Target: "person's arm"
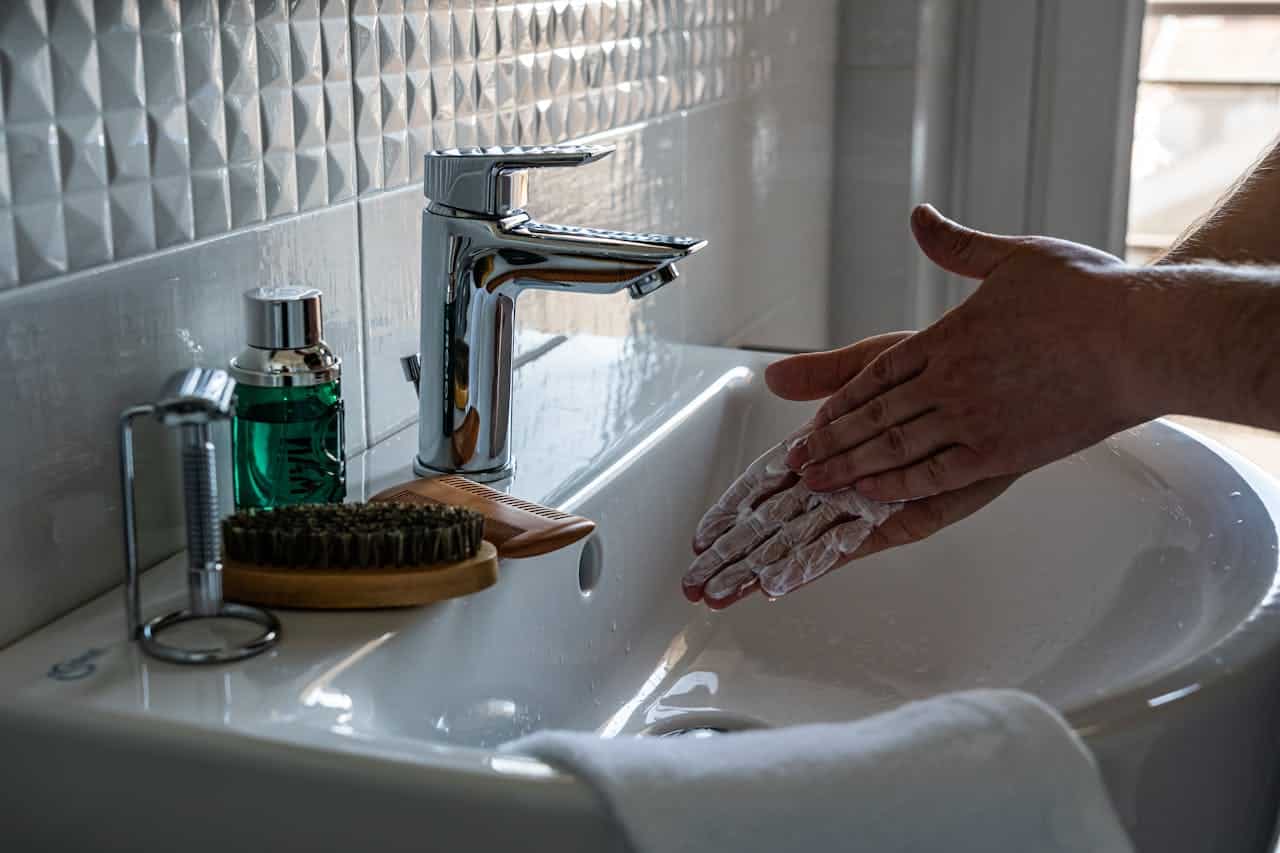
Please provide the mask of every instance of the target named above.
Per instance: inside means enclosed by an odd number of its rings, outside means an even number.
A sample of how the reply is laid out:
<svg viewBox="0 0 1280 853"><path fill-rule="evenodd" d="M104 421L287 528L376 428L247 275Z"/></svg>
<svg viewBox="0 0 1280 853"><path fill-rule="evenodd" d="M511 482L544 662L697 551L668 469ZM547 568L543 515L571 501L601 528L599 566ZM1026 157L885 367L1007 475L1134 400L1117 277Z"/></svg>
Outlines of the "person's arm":
<svg viewBox="0 0 1280 853"><path fill-rule="evenodd" d="M1280 263L1280 140L1218 200L1212 209L1184 232L1169 251L1154 262L1158 265L1170 265L1202 260L1215 260L1225 262Z"/></svg>
<svg viewBox="0 0 1280 853"><path fill-rule="evenodd" d="M905 500L952 491L989 478L1020 474L1078 451L1118 431L1160 415L1179 412L1280 429L1280 267L1233 267L1209 264L1138 268L1086 246L1039 237L1004 237L977 232L947 220L926 205L913 213L912 228L926 256L954 273L985 280L974 295L930 327L886 350L824 403L814 433L787 458L809 487L819 492L851 487L878 501Z"/></svg>

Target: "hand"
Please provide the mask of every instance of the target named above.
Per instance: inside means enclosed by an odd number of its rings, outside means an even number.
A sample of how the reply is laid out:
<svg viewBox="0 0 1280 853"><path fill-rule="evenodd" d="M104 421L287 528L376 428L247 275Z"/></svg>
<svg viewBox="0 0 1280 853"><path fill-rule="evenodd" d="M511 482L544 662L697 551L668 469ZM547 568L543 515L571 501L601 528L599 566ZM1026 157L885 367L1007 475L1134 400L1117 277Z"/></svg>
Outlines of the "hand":
<svg viewBox="0 0 1280 853"><path fill-rule="evenodd" d="M684 594L692 601L704 601L714 609L725 608L762 587L770 595L781 595L861 556L920 539L976 511L1006 489L1012 478L978 484L957 492L909 504L899 511L862 500L847 491L828 504L808 490L783 463L788 449L812 427L808 424L755 461L703 517L693 543L698 557L683 580ZM793 357L770 365L765 378L773 392L786 399L807 400L827 396L856 374L882 352L912 336L908 331L872 337L842 349Z"/></svg>
<svg viewBox="0 0 1280 853"><path fill-rule="evenodd" d="M724 527L728 514L720 511L724 499L703 520L694 541L698 556L682 581L684 593L691 602L703 601L712 609L724 609L760 589L773 598L795 590L854 560L891 548L922 540L978 511L1005 491L1017 477L1004 477L983 481L958 490L907 503L887 505L861 499L851 489L824 497L811 492L793 476L773 483L790 483L763 501L758 508ZM761 458L768 460L756 473L776 464L788 445L784 441ZM738 489L738 494L759 493L758 485ZM734 505L730 487L728 505ZM749 498L737 505L749 506Z"/></svg>
<svg viewBox="0 0 1280 853"><path fill-rule="evenodd" d="M912 229L926 256L949 271L985 281L969 299L921 333L896 341L830 397L816 415L814 432L788 454L787 462L813 491L827 492L850 487L877 501L900 501L956 491L995 478L1007 486L1009 478L1075 452L1147 418L1126 347L1126 321L1132 281L1129 267L1111 255L1075 243L1038 237L1012 238L976 232L948 220L924 205L913 212Z"/></svg>
<svg viewBox="0 0 1280 853"><path fill-rule="evenodd" d="M772 597L779 597L847 562L877 526L900 508L866 500L851 490L825 495L816 494L799 482L799 478L785 466L784 457L796 439L809 431L807 425L798 434L780 443L755 460L705 514L693 539L696 558L683 579L684 594L692 601L704 600L711 608L725 607L759 588Z"/></svg>

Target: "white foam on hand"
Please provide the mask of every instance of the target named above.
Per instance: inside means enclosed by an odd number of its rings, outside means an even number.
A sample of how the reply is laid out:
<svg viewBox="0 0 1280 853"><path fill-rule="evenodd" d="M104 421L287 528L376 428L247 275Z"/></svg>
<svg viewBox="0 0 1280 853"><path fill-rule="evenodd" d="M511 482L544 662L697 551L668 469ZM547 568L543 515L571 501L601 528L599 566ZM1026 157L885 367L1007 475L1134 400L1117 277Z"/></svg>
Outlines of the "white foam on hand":
<svg viewBox="0 0 1280 853"><path fill-rule="evenodd" d="M849 490L831 493L811 492L784 463L788 451L809 434L813 426L807 425L757 458L702 517L694 538L694 547L699 553L682 580L687 597L716 603L740 597L757 584L771 597L779 597L832 571L856 551L876 527L898 510L900 505L879 503Z"/></svg>

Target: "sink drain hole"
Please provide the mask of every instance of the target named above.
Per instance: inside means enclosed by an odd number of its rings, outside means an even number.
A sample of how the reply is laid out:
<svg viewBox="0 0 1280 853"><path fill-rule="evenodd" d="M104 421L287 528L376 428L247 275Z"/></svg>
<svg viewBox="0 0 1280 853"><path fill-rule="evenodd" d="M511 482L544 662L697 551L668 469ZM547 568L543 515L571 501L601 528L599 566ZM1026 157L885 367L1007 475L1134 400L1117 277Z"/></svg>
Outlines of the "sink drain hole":
<svg viewBox="0 0 1280 853"><path fill-rule="evenodd" d="M599 534L593 534L586 542L580 557L578 569L578 583L579 591L584 597L588 597L598 584L603 573L603 550L600 540Z"/></svg>

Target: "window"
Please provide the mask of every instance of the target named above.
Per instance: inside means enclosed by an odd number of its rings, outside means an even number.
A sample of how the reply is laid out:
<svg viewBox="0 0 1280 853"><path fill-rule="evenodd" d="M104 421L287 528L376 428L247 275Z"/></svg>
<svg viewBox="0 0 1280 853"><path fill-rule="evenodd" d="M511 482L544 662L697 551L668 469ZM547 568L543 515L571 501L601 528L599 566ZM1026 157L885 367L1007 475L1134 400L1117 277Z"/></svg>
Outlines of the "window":
<svg viewBox="0 0 1280 853"><path fill-rule="evenodd" d="M1128 260L1141 264L1161 254L1189 224L1196 220L1280 134L1280 2L1228 2L1224 0L1178 0L1174 2L1148 2L1143 37L1132 159L1127 245Z"/></svg>

